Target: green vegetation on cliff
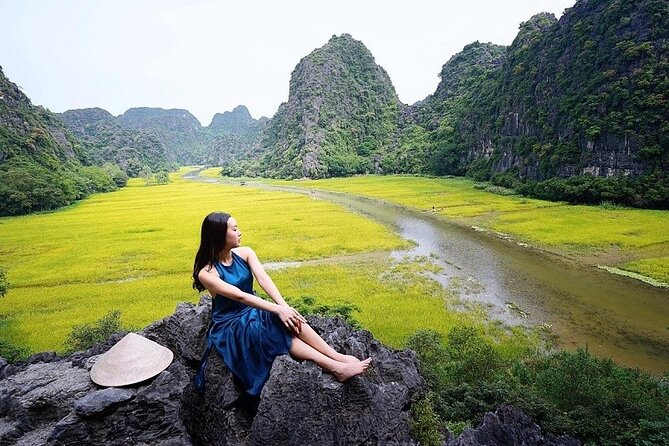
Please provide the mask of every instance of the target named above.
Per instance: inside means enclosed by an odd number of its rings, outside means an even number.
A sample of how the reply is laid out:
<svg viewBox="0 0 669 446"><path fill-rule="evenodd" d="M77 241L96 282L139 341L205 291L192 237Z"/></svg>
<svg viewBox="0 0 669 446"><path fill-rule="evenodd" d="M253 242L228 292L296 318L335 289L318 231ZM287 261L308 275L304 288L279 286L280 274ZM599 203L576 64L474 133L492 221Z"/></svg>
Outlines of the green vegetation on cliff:
<svg viewBox="0 0 669 446"><path fill-rule="evenodd" d="M664 0L614 1L578 1L558 22L551 14L539 14L521 25L518 35L503 57L496 66L487 65L481 45L467 47L444 66L441 84L426 105L428 112L421 122L430 132L434 153L433 173L465 173L478 180L493 179L497 184L515 187L528 180L539 181L519 189L528 195L561 200L570 199L557 189L569 189L569 184L559 179L544 183L549 178L561 178L590 174L608 179L598 182L585 179L576 182L592 184L593 193L571 193L572 202L598 203L603 200L643 207L669 207L669 138L669 96L669 4ZM455 78L457 85L468 84L463 95L451 86ZM456 62L465 63L467 69L452 70ZM502 178L492 175L505 172Z"/></svg>
<svg viewBox="0 0 669 446"><path fill-rule="evenodd" d="M506 54L506 47L487 43L476 42L466 46L461 52L453 56L442 68L440 75L441 80L434 94L427 98L418 108L415 127L423 128L428 132L426 158L427 162L423 171L440 175L464 175L471 160L468 155L470 147L463 140L463 129L467 123L463 118L470 108L475 94L488 83L502 62ZM424 142L415 140L411 142L416 146L421 146Z"/></svg>
<svg viewBox="0 0 669 446"><path fill-rule="evenodd" d="M289 101L282 105L265 130L262 144L263 150L223 167L223 175L256 175L287 178L348 176L359 173L415 173L467 175L479 181L490 180L495 184L516 190L530 196L581 203L609 202L639 207L669 208L669 96L669 4L664 0L580 0L558 20L551 14L542 13L521 24L518 35L509 47L477 42L468 45L443 66L435 93L412 107L399 103L389 79L363 44L346 35L335 37L300 61L291 76Z"/></svg>
<svg viewBox="0 0 669 446"><path fill-rule="evenodd" d="M82 142L91 161L100 164L108 162L118 164L129 177L137 177L143 167L147 167L154 171L171 168L164 144L153 131L124 128L112 114L100 108L69 110L58 116Z"/></svg>
<svg viewBox="0 0 669 446"><path fill-rule="evenodd" d="M93 166L81 143L54 114L41 107L33 106L27 96L13 83L6 78L0 67L0 215L16 215L53 209L66 205L96 192L109 191L125 184L124 177L116 165Z"/></svg>

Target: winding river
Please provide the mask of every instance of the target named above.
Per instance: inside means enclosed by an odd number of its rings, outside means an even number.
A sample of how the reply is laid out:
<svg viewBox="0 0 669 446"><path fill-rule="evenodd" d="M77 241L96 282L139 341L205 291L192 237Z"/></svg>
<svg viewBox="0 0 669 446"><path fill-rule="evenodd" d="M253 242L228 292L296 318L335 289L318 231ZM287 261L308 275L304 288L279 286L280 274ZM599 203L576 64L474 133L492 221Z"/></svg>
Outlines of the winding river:
<svg viewBox="0 0 669 446"><path fill-rule="evenodd" d="M535 249L487 231L482 231L452 223L432 214L418 212L378 200L338 193L252 184L259 187L305 194L336 203L390 227L403 237L416 243L412 250L393 253L395 257L426 256L444 270L434 277L446 286L453 283L453 278L460 278L459 283L476 285L465 288L462 298L480 302L486 306L491 317L513 324L548 324L557 336L559 346L566 348L586 347L593 354L614 359L618 363L657 373L669 371L669 290L655 287L634 279L612 274L576 261Z"/></svg>

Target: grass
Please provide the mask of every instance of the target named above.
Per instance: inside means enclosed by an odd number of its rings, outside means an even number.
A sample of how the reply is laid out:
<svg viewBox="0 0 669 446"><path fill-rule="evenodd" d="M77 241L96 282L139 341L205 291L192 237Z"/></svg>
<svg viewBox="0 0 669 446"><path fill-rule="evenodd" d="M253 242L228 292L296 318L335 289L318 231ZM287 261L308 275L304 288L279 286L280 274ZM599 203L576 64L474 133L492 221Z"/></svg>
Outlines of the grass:
<svg viewBox="0 0 669 446"><path fill-rule="evenodd" d="M4 319L0 340L27 347L33 351L62 350L62 343L73 326L94 321L113 309L121 309L123 325L141 327L172 312L177 302L198 299L190 284L192 264L199 239L199 227L204 216L214 210L225 210L235 216L243 232L243 243L253 247L263 261L301 260L407 247L407 243L380 225L351 213L336 205L297 194L264 191L244 187L188 182L173 173L172 184L146 187L143 180L131 180L128 186L116 192L95 195L67 209L56 212L0 219L0 265L6 268L10 287L6 296L0 300L0 314Z"/></svg>
<svg viewBox="0 0 669 446"><path fill-rule="evenodd" d="M577 255L591 263L605 263L650 277L665 283L669 282L669 211L632 209L613 206L582 206L487 192L473 181L465 178L436 178L405 176L384 176L369 175L357 177L320 180L270 181L270 183L342 192L372 197L407 206L421 211L434 213L467 225L474 225L509 234L520 240L548 250Z"/></svg>

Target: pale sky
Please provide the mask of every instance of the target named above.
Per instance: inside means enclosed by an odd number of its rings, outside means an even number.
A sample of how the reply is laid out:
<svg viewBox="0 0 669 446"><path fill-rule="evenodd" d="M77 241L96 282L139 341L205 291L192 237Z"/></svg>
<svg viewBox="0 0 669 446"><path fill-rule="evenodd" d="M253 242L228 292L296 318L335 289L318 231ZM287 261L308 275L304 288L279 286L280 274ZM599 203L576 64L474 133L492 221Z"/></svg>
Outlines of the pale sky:
<svg viewBox="0 0 669 446"><path fill-rule="evenodd" d="M402 102L411 104L434 92L442 65L467 44L477 41L508 45L516 35L520 24L539 12L552 12L559 18L565 9L574 5L575 0L416 0L412 1L340 0L327 2L296 0L217 1L213 0L0 0L0 65L11 81L19 85L33 102L56 112L79 108L101 107L118 116L132 107L182 108L192 112L206 127L215 113L231 110L240 103L246 105L254 117L271 116L288 97L290 75L300 59L326 43L335 34L348 33L365 44L380 65L387 71Z"/></svg>

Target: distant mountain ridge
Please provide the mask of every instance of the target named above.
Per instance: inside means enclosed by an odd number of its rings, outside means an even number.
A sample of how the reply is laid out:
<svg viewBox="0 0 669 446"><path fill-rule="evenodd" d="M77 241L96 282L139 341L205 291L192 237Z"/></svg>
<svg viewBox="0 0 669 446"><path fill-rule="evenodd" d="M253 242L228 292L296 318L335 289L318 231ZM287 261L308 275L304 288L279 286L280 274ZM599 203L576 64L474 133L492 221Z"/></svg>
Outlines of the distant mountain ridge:
<svg viewBox="0 0 669 446"><path fill-rule="evenodd" d="M254 126L258 124L258 120L253 119L246 106L240 104L231 111L227 111L223 113L216 113L207 129L220 131L225 133L240 134L240 135L248 133Z"/></svg>
<svg viewBox="0 0 669 446"><path fill-rule="evenodd" d="M244 156L252 156L259 145L261 132L268 119L254 120L243 105L233 111L220 115L210 127L202 127L195 117L186 110L168 110L144 107L130 109L118 117L101 108L70 110L60 114L55 114L40 106L33 106L29 98L13 83L6 78L0 67L0 215L16 215L58 208L85 197L91 193L109 191L126 184L128 176L138 176L141 172L167 170L183 164L218 164Z"/></svg>
<svg viewBox="0 0 669 446"><path fill-rule="evenodd" d="M148 166L152 171L169 170L171 165L166 153L165 145L156 132L138 129L126 128L111 113L99 108L70 110L58 115L61 120L66 123L72 132L81 139L91 160L99 165L108 162L118 165L130 176L137 176L144 166Z"/></svg>
<svg viewBox="0 0 669 446"><path fill-rule="evenodd" d="M120 126L126 129L139 130L153 133L165 148L165 153L169 162L175 164L194 164L203 156L207 146L207 137L199 121L188 110L178 109L168 109L144 107L129 109L124 113L116 118Z"/></svg>
<svg viewBox="0 0 669 446"><path fill-rule="evenodd" d="M245 106L239 105L231 112L215 115L211 124L205 128L188 110L144 107L132 108L117 117L104 110L97 108L69 110L59 115L75 134L89 143L88 150L97 162L109 161L118 164L131 174L135 174L142 165L146 165L155 170L168 169L179 165L196 164L219 164L231 159L257 145L261 129L268 118L257 120L252 117Z"/></svg>

